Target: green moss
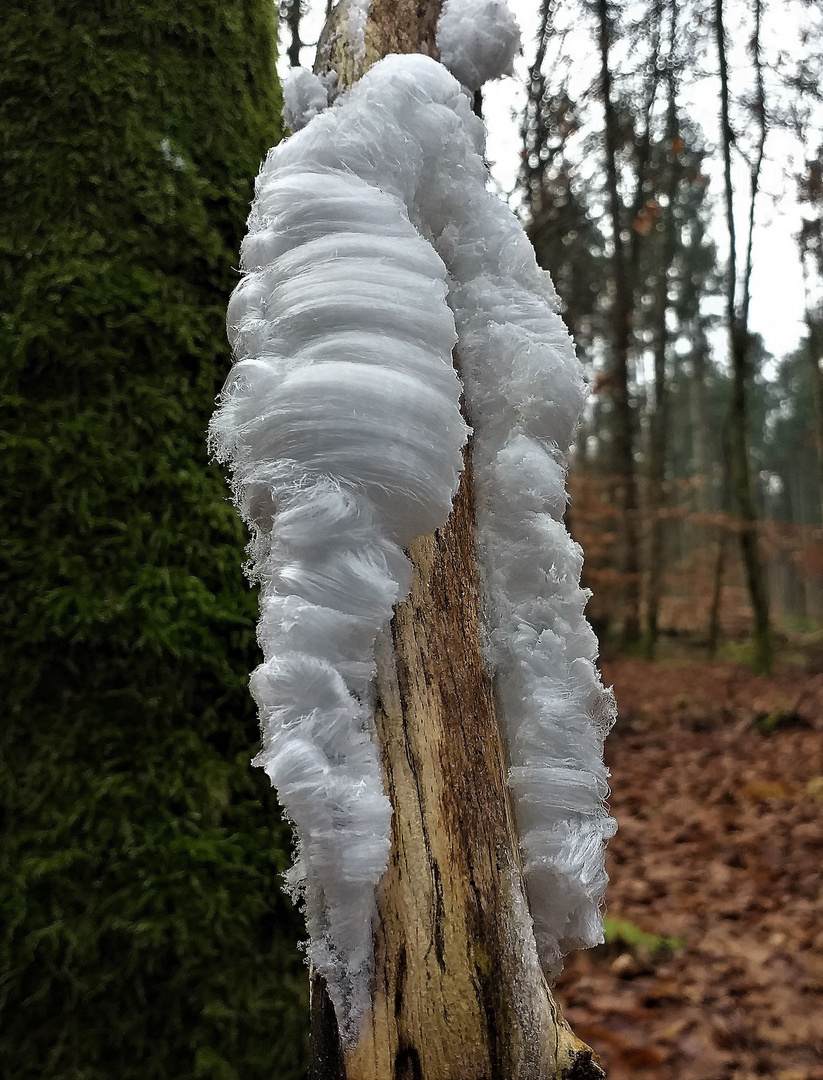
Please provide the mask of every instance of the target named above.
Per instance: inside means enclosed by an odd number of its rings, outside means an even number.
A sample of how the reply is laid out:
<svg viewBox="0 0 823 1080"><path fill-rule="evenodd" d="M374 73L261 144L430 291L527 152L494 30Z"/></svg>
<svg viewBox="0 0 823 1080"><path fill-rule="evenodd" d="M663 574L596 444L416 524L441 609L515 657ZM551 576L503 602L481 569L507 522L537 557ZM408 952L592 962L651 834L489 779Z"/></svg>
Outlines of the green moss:
<svg viewBox="0 0 823 1080"><path fill-rule="evenodd" d="M770 735L780 730L804 724L793 705L785 705L777 707L769 713L758 713L755 718L755 726L762 735Z"/></svg>
<svg viewBox="0 0 823 1080"><path fill-rule="evenodd" d="M254 634L255 598L241 577L244 538L219 471L207 463L204 429L229 363L223 323L254 174L280 130L273 6L264 0L107 0L93 4L33 0L4 7L0 40L0 356L0 628L3 711L0 727L0 795L5 810L0 865L0 1072L16 1079L230 1077L290 1080L304 1073L306 975L294 948L299 921L279 890L288 839L264 775L248 767L258 733L246 677L257 661Z"/></svg>
<svg viewBox="0 0 823 1080"><path fill-rule="evenodd" d="M605 942L607 946L621 946L631 951L643 951L652 957L662 953L679 951L684 945L683 939L661 937L644 931L629 921L605 917L604 922L604 930Z"/></svg>

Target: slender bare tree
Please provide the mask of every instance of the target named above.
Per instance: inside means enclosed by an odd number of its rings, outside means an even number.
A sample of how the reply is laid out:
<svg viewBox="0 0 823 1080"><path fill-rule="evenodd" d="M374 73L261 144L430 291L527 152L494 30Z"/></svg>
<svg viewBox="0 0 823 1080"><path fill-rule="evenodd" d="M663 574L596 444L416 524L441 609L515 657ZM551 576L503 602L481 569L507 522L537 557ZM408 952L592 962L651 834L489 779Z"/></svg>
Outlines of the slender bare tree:
<svg viewBox="0 0 823 1080"><path fill-rule="evenodd" d="M754 663L757 669L767 672L771 668L773 648L768 594L758 541L757 520L748 431L748 397L751 378L749 315L755 213L767 131L765 92L761 55L762 0L753 0L754 28L750 46L755 78L755 92L751 112L756 135L755 144L749 158L749 190L746 253L742 277L738 283L737 241L732 174L732 151L735 138L730 119L730 88L723 0L715 0L715 32L720 76L721 140L723 155L725 208L729 245L726 291L726 315L732 376L731 400L729 414L729 461L732 492L740 522L739 536L741 553L754 619Z"/></svg>
<svg viewBox="0 0 823 1080"><path fill-rule="evenodd" d="M676 52L678 36L678 5L676 0L669 0L668 53L666 59L667 108L665 139L667 156L666 205L663 217L661 255L657 270L653 338L654 364L654 405L650 416L648 509L650 518L650 538L648 558L648 581L646 605L645 649L648 658L653 659L656 649L664 557L663 544L664 539L662 514L665 502L666 451L668 409L667 358L669 339L667 321L670 305L670 272L675 259L678 241L676 215L676 206L680 176L680 141L678 129L677 82L678 75Z"/></svg>
<svg viewBox="0 0 823 1080"><path fill-rule="evenodd" d="M651 28L651 53L644 84L644 95L634 149L634 190L628 211L620 195L619 166L621 127L615 96L611 56L614 39L614 11L610 0L598 0L597 6L600 83L604 114L603 136L605 156L606 188L611 229L613 297L609 340L611 387L614 398L614 465L617 476L617 493L621 538L620 569L623 576L623 609L622 644L631 645L640 639L640 554L637 471L635 461L635 412L632 401L630 371L636 284L642 234L634 225L645 202L651 146L652 112L660 80L659 51L659 31L663 0L654 0L650 8Z"/></svg>

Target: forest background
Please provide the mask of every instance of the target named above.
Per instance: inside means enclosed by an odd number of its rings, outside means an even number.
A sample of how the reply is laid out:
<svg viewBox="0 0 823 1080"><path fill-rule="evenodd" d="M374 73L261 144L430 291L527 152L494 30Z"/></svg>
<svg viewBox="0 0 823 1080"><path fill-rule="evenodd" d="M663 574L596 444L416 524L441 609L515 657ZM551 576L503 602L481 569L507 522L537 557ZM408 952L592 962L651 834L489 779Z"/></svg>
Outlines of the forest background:
<svg viewBox="0 0 823 1080"><path fill-rule="evenodd" d="M204 427L230 362L222 322L259 159L281 135L276 11L263 0L149 0L96 7L41 0L5 8L0 33L2 469L0 789L4 811L0 872L0 1067L8 1077L262 1077L295 1080L306 1072L307 993L299 917L279 890L291 843L263 773L249 769L258 731L245 680L255 661L255 598L241 577L244 539L219 472L206 459ZM823 375L823 10L812 0L533 0L537 39L524 42L525 85L510 199L553 278L594 390L571 460L569 526L586 551L586 583L623 717L609 748L621 832L610 850L609 945L573 962L559 992L581 1034L601 1052L614 1076L810 1080L823 1077L823 937L816 928L823 793ZM803 297L795 312L753 290L764 225L783 204L793 206ZM294 0L280 8L281 66L309 57L315 12ZM803 321L797 344L775 356L771 329L799 313ZM715 101L713 128L694 97Z"/></svg>

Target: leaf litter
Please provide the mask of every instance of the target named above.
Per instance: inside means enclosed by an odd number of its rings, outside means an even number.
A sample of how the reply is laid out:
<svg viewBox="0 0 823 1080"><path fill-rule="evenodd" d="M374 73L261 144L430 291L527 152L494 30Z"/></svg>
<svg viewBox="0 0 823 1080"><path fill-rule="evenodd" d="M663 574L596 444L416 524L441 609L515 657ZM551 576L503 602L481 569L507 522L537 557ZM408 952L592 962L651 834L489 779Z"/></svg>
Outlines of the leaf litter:
<svg viewBox="0 0 823 1080"><path fill-rule="evenodd" d="M604 664L604 681L615 684L621 719L605 746L612 777L611 807L620 829L608 847L607 945L571 956L555 990L573 1029L598 1052L611 1080L755 1080L823 1080L823 674L785 668L770 678L755 676L743 665L663 666L623 657Z"/></svg>

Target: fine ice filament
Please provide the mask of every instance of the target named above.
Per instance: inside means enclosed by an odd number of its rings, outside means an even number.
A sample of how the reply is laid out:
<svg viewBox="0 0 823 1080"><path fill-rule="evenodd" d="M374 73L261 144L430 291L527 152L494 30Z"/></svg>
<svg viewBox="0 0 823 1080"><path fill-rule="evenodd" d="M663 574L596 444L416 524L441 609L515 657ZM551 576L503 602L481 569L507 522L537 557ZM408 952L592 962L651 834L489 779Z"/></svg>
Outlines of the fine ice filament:
<svg viewBox="0 0 823 1080"><path fill-rule="evenodd" d="M513 61L521 46L520 29L505 0L445 0L437 28L436 40L440 61L462 84L471 90L478 90L485 82L513 73Z"/></svg>
<svg viewBox="0 0 823 1080"><path fill-rule="evenodd" d="M555 294L516 218L486 187L482 128L461 85L435 60L417 55L386 57L345 95L269 154L260 173L242 254L244 275L231 300L227 324L236 359L209 432L217 456L230 464L238 507L252 531L250 568L262 594L258 637L265 659L251 677L264 737L259 757L297 829L298 855L289 880L305 900L311 960L326 978L344 1039L353 1039L369 1002L375 889L389 857L391 809L383 787L372 717L375 639L410 586L410 567L403 548L445 523L457 486L468 428L460 413L461 389L475 433L473 454L489 654L506 735L528 890L541 960L554 973L568 949L600 941L605 839L614 829L603 805L608 783L601 750L614 710L595 670L596 640L583 615L586 597L579 584L582 555L564 528L565 458L586 394L582 370L558 313ZM451 364L456 341L465 386Z"/></svg>

